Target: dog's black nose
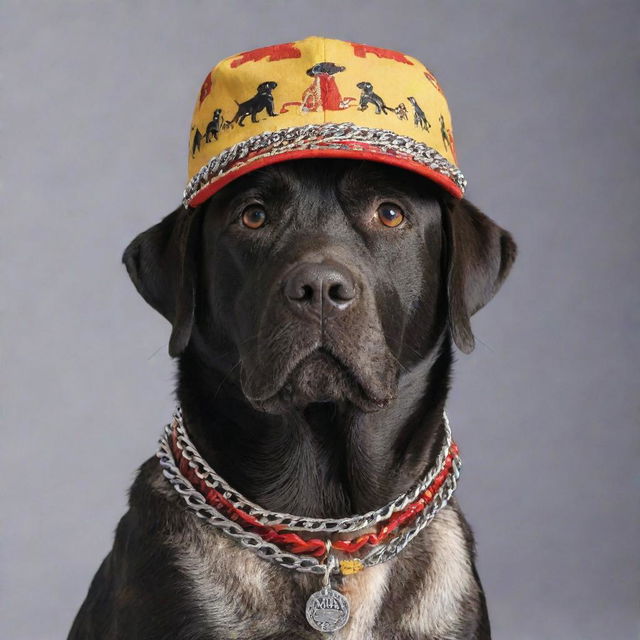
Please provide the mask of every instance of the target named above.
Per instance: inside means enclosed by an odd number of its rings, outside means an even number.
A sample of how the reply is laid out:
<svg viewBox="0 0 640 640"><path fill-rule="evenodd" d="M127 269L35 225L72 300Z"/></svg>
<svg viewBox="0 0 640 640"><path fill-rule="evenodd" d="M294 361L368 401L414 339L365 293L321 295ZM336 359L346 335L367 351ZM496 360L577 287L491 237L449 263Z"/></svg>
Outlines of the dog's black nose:
<svg viewBox="0 0 640 640"><path fill-rule="evenodd" d="M357 291L354 277L350 271L343 265L333 262L314 263L310 262L303 262L294 267L289 273L285 282L284 291L286 298L300 310L316 314L320 314L323 308L327 311L344 310L356 299Z"/></svg>

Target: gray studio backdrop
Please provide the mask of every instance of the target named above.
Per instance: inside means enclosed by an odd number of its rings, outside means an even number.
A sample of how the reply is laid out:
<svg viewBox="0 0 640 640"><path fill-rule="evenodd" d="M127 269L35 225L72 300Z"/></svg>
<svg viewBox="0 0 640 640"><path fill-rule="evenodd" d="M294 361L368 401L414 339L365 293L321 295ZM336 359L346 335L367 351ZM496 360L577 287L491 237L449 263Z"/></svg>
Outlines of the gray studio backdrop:
<svg viewBox="0 0 640 640"><path fill-rule="evenodd" d="M31 2L4 0L1 10L2 38L2 440L1 637L12 640L63 639L113 536L137 467L150 455L173 406L174 366L167 353L169 325L139 298L119 261L127 242L178 205L185 178L190 116L203 76L216 61L232 53L316 34L400 49L423 60L439 77L451 105L461 168L469 180L468 197L516 236L521 251L513 272L496 299L473 319L478 345L472 356L459 355L448 412L466 464L458 496L477 536L481 572L496 639L628 639L636 637L638 592L638 249L638 141L639 13L637 1L353 1Z"/></svg>

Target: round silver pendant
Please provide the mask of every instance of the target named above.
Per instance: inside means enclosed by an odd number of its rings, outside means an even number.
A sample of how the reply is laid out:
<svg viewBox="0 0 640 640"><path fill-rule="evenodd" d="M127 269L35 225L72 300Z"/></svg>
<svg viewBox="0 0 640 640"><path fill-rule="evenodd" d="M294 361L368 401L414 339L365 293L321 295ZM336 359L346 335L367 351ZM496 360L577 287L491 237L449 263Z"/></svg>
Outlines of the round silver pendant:
<svg viewBox="0 0 640 640"><path fill-rule="evenodd" d="M328 633L335 632L344 626L348 620L349 616L349 605L348 601L342 594L326 586L319 591L312 594L307 601L306 610L306 616L307 620L312 627L317 630Z"/></svg>

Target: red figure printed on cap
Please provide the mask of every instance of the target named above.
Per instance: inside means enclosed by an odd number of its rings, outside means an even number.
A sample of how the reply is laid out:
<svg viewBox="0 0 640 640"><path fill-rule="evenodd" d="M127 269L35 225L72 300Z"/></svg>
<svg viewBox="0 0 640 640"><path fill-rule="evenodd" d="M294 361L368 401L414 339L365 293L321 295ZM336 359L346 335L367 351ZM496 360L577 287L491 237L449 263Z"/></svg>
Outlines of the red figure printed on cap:
<svg viewBox="0 0 640 640"><path fill-rule="evenodd" d="M205 79L201 87L199 99L199 104L201 105L205 98L210 94L212 86L212 82L211 73L209 73Z"/></svg>
<svg viewBox="0 0 640 640"><path fill-rule="evenodd" d="M241 54L232 61L230 67L234 68L251 61L256 62L266 58L271 62L285 59L300 58L301 54L300 50L295 47L294 43L286 43L284 44L269 46L252 50Z"/></svg>
<svg viewBox="0 0 640 640"><path fill-rule="evenodd" d="M345 66L340 66L330 62L319 62L306 71L307 75L313 78L313 82L303 93L301 102L294 101L283 104L280 113L286 113L289 106L300 106L300 110L304 112L315 112L323 110L334 111L346 109L356 99L352 97L342 97L334 77L334 75L345 70Z"/></svg>
<svg viewBox="0 0 640 640"><path fill-rule="evenodd" d="M413 63L402 53L386 49L363 44L360 44L351 42L354 52L354 56L364 58L370 53L375 55L379 58L394 60L394 61L406 64L413 65Z"/></svg>
<svg viewBox="0 0 640 640"><path fill-rule="evenodd" d="M425 76L437 90L442 94L442 90L439 84L439 83L433 74L427 69L424 73Z"/></svg>

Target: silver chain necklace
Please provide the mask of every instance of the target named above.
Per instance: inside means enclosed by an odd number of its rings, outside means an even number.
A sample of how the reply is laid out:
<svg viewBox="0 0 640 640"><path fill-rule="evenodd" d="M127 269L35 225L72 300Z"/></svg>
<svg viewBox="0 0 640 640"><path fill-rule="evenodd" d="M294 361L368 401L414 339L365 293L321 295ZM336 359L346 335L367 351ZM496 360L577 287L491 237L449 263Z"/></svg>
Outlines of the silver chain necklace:
<svg viewBox="0 0 640 640"><path fill-rule="evenodd" d="M444 412L445 441L434 466L425 477L406 493L381 508L364 514L338 519L309 518L264 510L228 485L203 459L191 441L185 428L181 408L179 404L173 416L174 421L166 425L157 454L164 475L194 514L251 550L260 557L290 569L324 576L321 590L311 595L307 603L306 612L307 620L312 627L323 632L334 632L346 624L349 616L349 606L345 596L330 587L330 576L343 573L335 555L331 551L331 542L327 539L327 552L323 563L316 557L290 553L267 541L228 518L208 503L204 497L181 472L170 445L170 438L175 425L177 446L196 475L208 486L218 491L235 507L249 514L266 526L283 525L290 530L312 532L350 532L371 527L415 501L430 485L443 468L452 440L448 418ZM461 468L460 457L455 455L452 461L451 471L428 504L402 533L379 545L357 560L361 568L375 566L396 556L432 521L438 511L446 506L456 488Z"/></svg>

